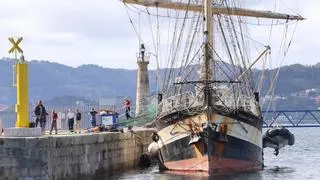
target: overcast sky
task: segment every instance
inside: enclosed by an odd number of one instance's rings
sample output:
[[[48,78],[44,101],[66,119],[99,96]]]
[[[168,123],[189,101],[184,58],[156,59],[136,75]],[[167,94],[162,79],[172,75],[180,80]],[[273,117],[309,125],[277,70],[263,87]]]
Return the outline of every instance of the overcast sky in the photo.
[[[95,64],[105,67],[117,68],[136,69],[136,64],[137,38],[129,22],[124,5],[119,0],[9,0],[0,0],[0,56],[5,57],[10,57],[8,50],[11,45],[7,39],[11,36],[15,37],[20,36],[24,37],[21,47],[23,48],[26,59],[31,60],[47,60],[52,62],[56,62],[76,67],[83,64]],[[319,60],[320,37],[318,34],[320,30],[320,24],[318,18],[320,14],[319,8],[320,4],[320,0],[310,0],[306,1],[298,0],[281,0],[288,9],[292,9],[307,18],[307,20],[298,24],[290,54],[286,59],[285,64],[299,63],[308,65],[317,63]],[[262,0],[254,0],[258,3]]]

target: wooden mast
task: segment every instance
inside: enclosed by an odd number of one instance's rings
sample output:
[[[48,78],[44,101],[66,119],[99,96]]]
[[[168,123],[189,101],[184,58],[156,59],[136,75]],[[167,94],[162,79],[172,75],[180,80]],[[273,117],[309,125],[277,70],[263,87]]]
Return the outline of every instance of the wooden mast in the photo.
[[[207,85],[208,82],[212,80],[212,75],[213,77],[212,70],[212,64],[213,66],[212,59],[212,55],[213,35],[213,26],[212,19],[213,21],[212,14],[212,9],[210,8],[212,3],[212,0],[204,0],[203,10],[204,16],[204,60],[203,58],[200,64],[200,81],[205,81],[205,86],[209,86],[210,84]]]

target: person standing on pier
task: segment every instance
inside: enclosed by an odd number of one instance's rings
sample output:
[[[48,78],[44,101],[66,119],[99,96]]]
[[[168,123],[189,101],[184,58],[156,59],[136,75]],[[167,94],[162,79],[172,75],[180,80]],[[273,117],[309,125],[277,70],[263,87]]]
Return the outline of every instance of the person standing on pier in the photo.
[[[70,110],[72,109],[68,109],[67,117],[68,121],[68,125],[69,129],[70,132],[74,132],[74,118],[75,114]]]
[[[81,114],[79,110],[80,109],[76,109],[76,128],[75,132],[77,133],[78,130],[78,133],[81,133]]]
[[[124,100],[125,113],[126,117],[127,120],[132,118],[130,114],[130,111],[131,103],[129,99],[129,98],[126,97]]]
[[[55,111],[54,109],[52,112],[51,119],[52,117],[51,125],[50,134],[51,136],[53,128],[55,129],[55,134],[57,134],[57,122],[58,116],[56,112]]]
[[[46,110],[42,102],[42,100],[38,100],[38,103],[36,107],[35,108],[34,113],[36,117],[36,123],[35,127],[39,126],[38,125],[39,122],[40,124],[40,125],[43,135],[45,132],[46,121],[46,117],[48,114],[46,111]]]
[[[93,107],[92,109],[89,113],[91,116],[91,123],[92,127],[96,127],[96,117],[97,111],[93,110],[95,109]]]

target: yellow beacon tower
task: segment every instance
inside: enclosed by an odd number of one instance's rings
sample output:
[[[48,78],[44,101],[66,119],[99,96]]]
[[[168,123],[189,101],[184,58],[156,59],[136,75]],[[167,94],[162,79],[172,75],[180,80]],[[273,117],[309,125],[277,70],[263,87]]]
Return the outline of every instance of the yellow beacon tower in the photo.
[[[28,112],[29,108],[28,107],[28,64],[25,62],[22,49],[18,46],[19,44],[23,39],[22,37],[19,37],[16,42],[11,36],[9,39],[13,46],[9,51],[9,53],[13,53],[15,54],[14,75],[14,79],[17,81],[12,84],[16,87],[17,97],[17,102],[15,108],[17,115],[16,123],[15,127],[29,127]],[[17,56],[18,53],[22,55],[18,61]]]

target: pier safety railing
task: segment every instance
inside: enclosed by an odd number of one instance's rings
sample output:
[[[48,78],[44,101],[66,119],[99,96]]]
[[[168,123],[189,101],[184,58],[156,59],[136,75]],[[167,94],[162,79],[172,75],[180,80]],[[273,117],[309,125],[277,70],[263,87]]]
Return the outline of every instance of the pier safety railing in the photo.
[[[68,129],[68,124],[66,116],[68,109],[72,110],[75,114],[76,108],[77,110],[78,108],[82,115],[81,126],[83,129],[91,127],[91,117],[89,113],[93,107],[98,113],[101,109],[105,110],[109,110],[112,111],[116,110],[120,115],[119,114],[119,119],[123,119],[125,115],[125,110],[126,109],[113,106],[101,106],[97,105],[79,106],[58,106],[48,105],[50,106],[45,106],[48,113],[46,124],[46,129],[49,129],[51,126],[51,116],[50,116],[53,109],[58,113],[58,119],[57,123],[58,129]],[[13,106],[11,106],[5,110],[1,111],[0,112],[0,119],[2,120],[2,124],[4,128],[6,128],[15,127],[16,117],[16,115],[15,110]],[[33,113],[34,108],[30,108],[29,111],[29,121],[31,122],[35,122],[36,117]],[[99,114],[97,114],[96,119],[97,117],[97,124],[101,124],[101,119]],[[134,108],[133,107],[132,112],[134,112]]]
[[[274,111],[262,111],[263,123],[264,128],[280,126],[285,127],[301,128],[302,127],[320,127],[320,110],[278,110]],[[91,127],[91,118],[89,112],[93,108],[97,111],[101,109],[110,110],[115,110],[115,106],[108,106],[102,107],[98,105],[91,105],[87,106],[45,106],[49,114],[54,108],[58,114],[59,117],[58,122],[58,129],[68,129],[68,123],[66,117],[68,109],[74,110],[79,109],[82,114],[81,127],[83,128],[87,128]],[[135,118],[131,120],[125,120],[125,109],[117,107],[116,110],[119,114],[119,123],[125,125],[137,125],[141,126],[147,123],[153,119],[156,113],[152,106],[150,109],[150,113],[147,115],[139,118]],[[0,118],[2,121],[2,125],[6,128],[15,126],[16,116],[15,112],[14,107],[10,107],[4,111],[0,111]],[[174,109],[168,108],[172,106],[172,101],[168,101],[164,107],[161,107],[160,112],[169,111]],[[29,120],[34,122],[36,118],[33,114],[33,109],[30,108],[29,113]],[[47,129],[50,128],[51,122],[50,116],[48,116],[46,126]],[[101,121],[100,115],[97,115],[97,123],[100,125]],[[192,101],[185,101],[186,106],[191,104],[193,99],[188,99]],[[131,111],[131,115],[134,116],[134,106]],[[159,108],[158,111],[159,114]]]

